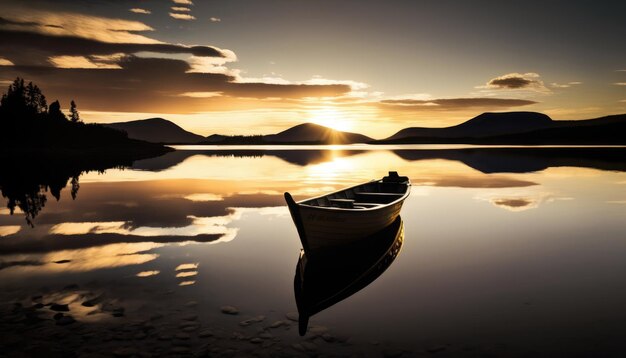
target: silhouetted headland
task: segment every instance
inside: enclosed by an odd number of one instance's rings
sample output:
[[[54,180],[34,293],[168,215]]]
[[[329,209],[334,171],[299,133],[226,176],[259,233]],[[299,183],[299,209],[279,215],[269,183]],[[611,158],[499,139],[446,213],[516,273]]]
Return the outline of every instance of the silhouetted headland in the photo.
[[[24,156],[39,158],[63,157],[65,161],[81,157],[88,157],[92,160],[118,158],[122,160],[146,158],[164,154],[172,149],[156,144],[128,138],[126,133],[97,124],[86,124],[81,121],[76,105],[72,100],[70,119],[63,113],[59,101],[55,101],[48,106],[46,98],[40,89],[31,82],[27,86],[23,79],[17,78],[9,87],[7,93],[3,95],[0,104],[0,154],[3,160],[25,160]]]
[[[2,163],[0,170],[0,194],[8,199],[7,206],[12,214],[18,208],[25,213],[27,222],[32,226],[34,219],[45,205],[48,191],[59,201],[62,189],[71,183],[71,196],[75,199],[79,188],[78,177],[85,171],[103,171],[109,168],[130,166],[135,160],[155,157],[173,150],[161,145],[131,139],[123,132],[96,124],[86,124],[81,121],[75,102],[71,102],[70,114],[69,118],[62,112],[60,103],[56,101],[48,106],[46,99],[40,89],[31,82],[26,85],[23,79],[18,78],[9,87],[0,102],[0,159]]]

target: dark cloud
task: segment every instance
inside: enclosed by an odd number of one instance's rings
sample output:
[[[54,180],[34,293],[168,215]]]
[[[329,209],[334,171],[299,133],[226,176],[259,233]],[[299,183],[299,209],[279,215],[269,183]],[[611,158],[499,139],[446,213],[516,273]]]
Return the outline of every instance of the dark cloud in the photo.
[[[515,76],[511,76],[513,77],[495,78],[488,82],[489,86],[497,87],[514,89],[523,88],[530,85],[535,81],[521,77]]]
[[[227,56],[222,50],[209,46],[188,46],[179,44],[157,43],[113,43],[72,36],[55,36],[23,31],[16,31],[0,30],[0,53],[16,65],[42,65],[47,63],[50,56],[88,56],[93,55],[132,54],[140,52],[152,52],[168,54],[189,54],[202,57],[218,57],[223,58]]]
[[[338,96],[350,92],[351,86],[341,84],[319,85],[251,83],[237,83],[235,77],[227,74],[188,72],[192,67],[185,61],[175,59],[153,58],[142,58],[134,56],[125,56],[116,63],[121,69],[100,69],[58,68],[46,66],[0,66],[0,78],[9,79],[19,76],[36,83],[41,87],[49,98],[59,98],[64,104],[74,98],[83,109],[105,111],[151,112],[156,111],[167,113],[186,113],[211,109],[213,104],[221,98],[200,98],[182,97],[181,94],[192,92],[221,92],[223,96],[233,97],[266,98],[274,97],[287,98]]]
[[[516,99],[488,98],[452,98],[450,99],[434,99],[430,100],[410,99],[402,99],[382,100],[380,103],[387,106],[393,106],[397,108],[404,108],[414,110],[459,110],[471,108],[508,108],[529,105],[538,103],[530,100]]]
[[[530,72],[528,73],[509,73],[492,79],[487,82],[485,86],[480,86],[476,88],[512,90],[528,90],[545,94],[549,94],[552,93],[544,84],[537,73]]]

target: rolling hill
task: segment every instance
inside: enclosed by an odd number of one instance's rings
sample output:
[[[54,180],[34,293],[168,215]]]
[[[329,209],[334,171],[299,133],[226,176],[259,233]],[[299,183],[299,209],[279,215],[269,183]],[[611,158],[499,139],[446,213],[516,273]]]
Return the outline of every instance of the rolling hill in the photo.
[[[390,143],[399,144],[444,143],[483,144],[626,144],[626,114],[608,116],[599,118],[584,120],[578,120],[556,121],[544,114],[533,112],[505,112],[503,113],[484,113],[461,124],[455,126],[442,128],[431,128],[415,127],[403,129],[392,136],[383,140],[376,141],[377,144]]]
[[[204,137],[187,131],[170,121],[160,118],[152,118],[148,119],[138,120],[133,121],[104,124],[105,126],[126,132],[129,138],[142,140],[154,143],[175,144],[193,144],[207,139]]]
[[[390,137],[385,139],[391,141],[403,138],[416,137],[452,138],[459,137],[478,137],[525,132],[538,129],[547,128],[552,126],[553,120],[548,116],[544,114],[533,112],[512,112],[496,113],[486,112],[465,122],[455,126],[440,128],[413,127],[403,129]]]
[[[362,134],[339,131],[323,126],[311,123],[303,123],[290,128],[276,134],[266,135],[242,136],[226,136],[214,134],[206,138],[202,144],[342,144],[365,143],[373,141],[373,139]]]

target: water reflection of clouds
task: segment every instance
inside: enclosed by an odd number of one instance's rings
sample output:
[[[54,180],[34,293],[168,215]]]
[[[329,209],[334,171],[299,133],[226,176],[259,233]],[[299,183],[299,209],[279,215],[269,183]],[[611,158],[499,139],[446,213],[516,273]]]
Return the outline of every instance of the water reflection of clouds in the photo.
[[[161,272],[158,270],[153,270],[149,271],[143,271],[136,274],[137,277],[148,277],[157,275]]]
[[[233,220],[233,213],[232,215],[217,217],[201,217],[187,216],[192,220],[190,225],[182,227],[150,227],[144,226],[134,228],[130,222],[73,222],[61,223],[53,226],[50,230],[50,234],[64,235],[111,234],[131,235],[148,237],[155,236],[194,236],[202,234],[219,234],[223,236],[234,236],[237,229],[225,227]]]
[[[83,272],[101,269],[143,264],[155,260],[159,255],[150,251],[163,246],[164,244],[145,242],[141,243],[122,243],[71,250],[60,250],[48,253],[5,255],[1,258],[3,262],[11,262],[15,264],[0,271],[0,277],[7,277],[32,273],[45,274],[52,274],[62,272]]]
[[[572,200],[574,198],[555,195],[554,193],[540,192],[524,192],[518,191],[516,192],[501,193],[495,192],[491,192],[479,194],[475,198],[476,200],[489,202],[496,207],[513,212],[519,212],[537,208],[544,203],[551,203],[560,200]]]
[[[49,235],[34,241],[18,240],[11,245],[0,247],[4,253],[15,252],[0,257],[4,270],[0,271],[1,275],[16,275],[32,273],[81,272],[101,269],[143,264],[155,260],[159,255],[153,251],[168,244],[183,245],[188,242],[199,241],[198,237],[205,237],[211,235],[207,243],[228,242],[236,237],[238,229],[226,226],[234,221],[239,220],[247,213],[256,213],[263,216],[286,217],[289,212],[283,207],[273,207],[243,208],[229,208],[230,214],[219,217],[194,218],[192,225],[178,228],[174,227],[131,227],[125,222],[70,222],[57,224],[51,227]],[[180,279],[197,275],[197,262],[178,265],[176,277]],[[136,275],[141,278],[159,273],[155,271],[145,271]],[[192,285],[193,281],[187,280],[180,285]],[[108,240],[121,242],[108,244]],[[78,245],[86,247],[74,248]],[[139,242],[126,242],[133,240]]]
[[[13,235],[21,230],[21,226],[17,225],[9,225],[5,226],[0,226],[0,237],[5,236]]]
[[[512,178],[505,176],[493,175],[489,176],[485,175],[458,175],[453,174],[449,175],[423,175],[417,178],[412,178],[412,185],[421,185],[443,187],[477,188],[503,188],[526,187],[538,185],[538,183],[526,180]]]
[[[0,208],[0,215],[11,215],[11,212],[9,208]],[[19,214],[23,214],[23,213],[18,206],[14,210],[13,216],[14,215]]]
[[[178,265],[175,269],[175,271],[188,270],[194,270],[198,268],[199,264],[200,263],[185,263],[187,264],[182,264]]]

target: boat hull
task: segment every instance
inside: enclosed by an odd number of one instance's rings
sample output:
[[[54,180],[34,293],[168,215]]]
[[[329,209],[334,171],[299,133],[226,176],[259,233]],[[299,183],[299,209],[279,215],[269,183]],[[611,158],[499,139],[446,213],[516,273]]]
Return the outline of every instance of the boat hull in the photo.
[[[399,216],[404,202],[409,195],[411,186],[409,178],[404,176],[399,176],[397,172],[391,170],[388,175],[379,180],[374,180],[308,199],[296,202],[289,192],[285,192],[285,199],[296,227],[305,252],[327,251],[340,246],[349,245],[378,233],[391,225]]]
[[[359,211],[333,211],[322,208],[300,205],[297,206],[302,226],[309,250],[322,250],[334,247],[340,245],[347,245],[369,236],[376,234],[393,223],[399,215],[404,201],[401,201],[396,203],[371,210]]]

